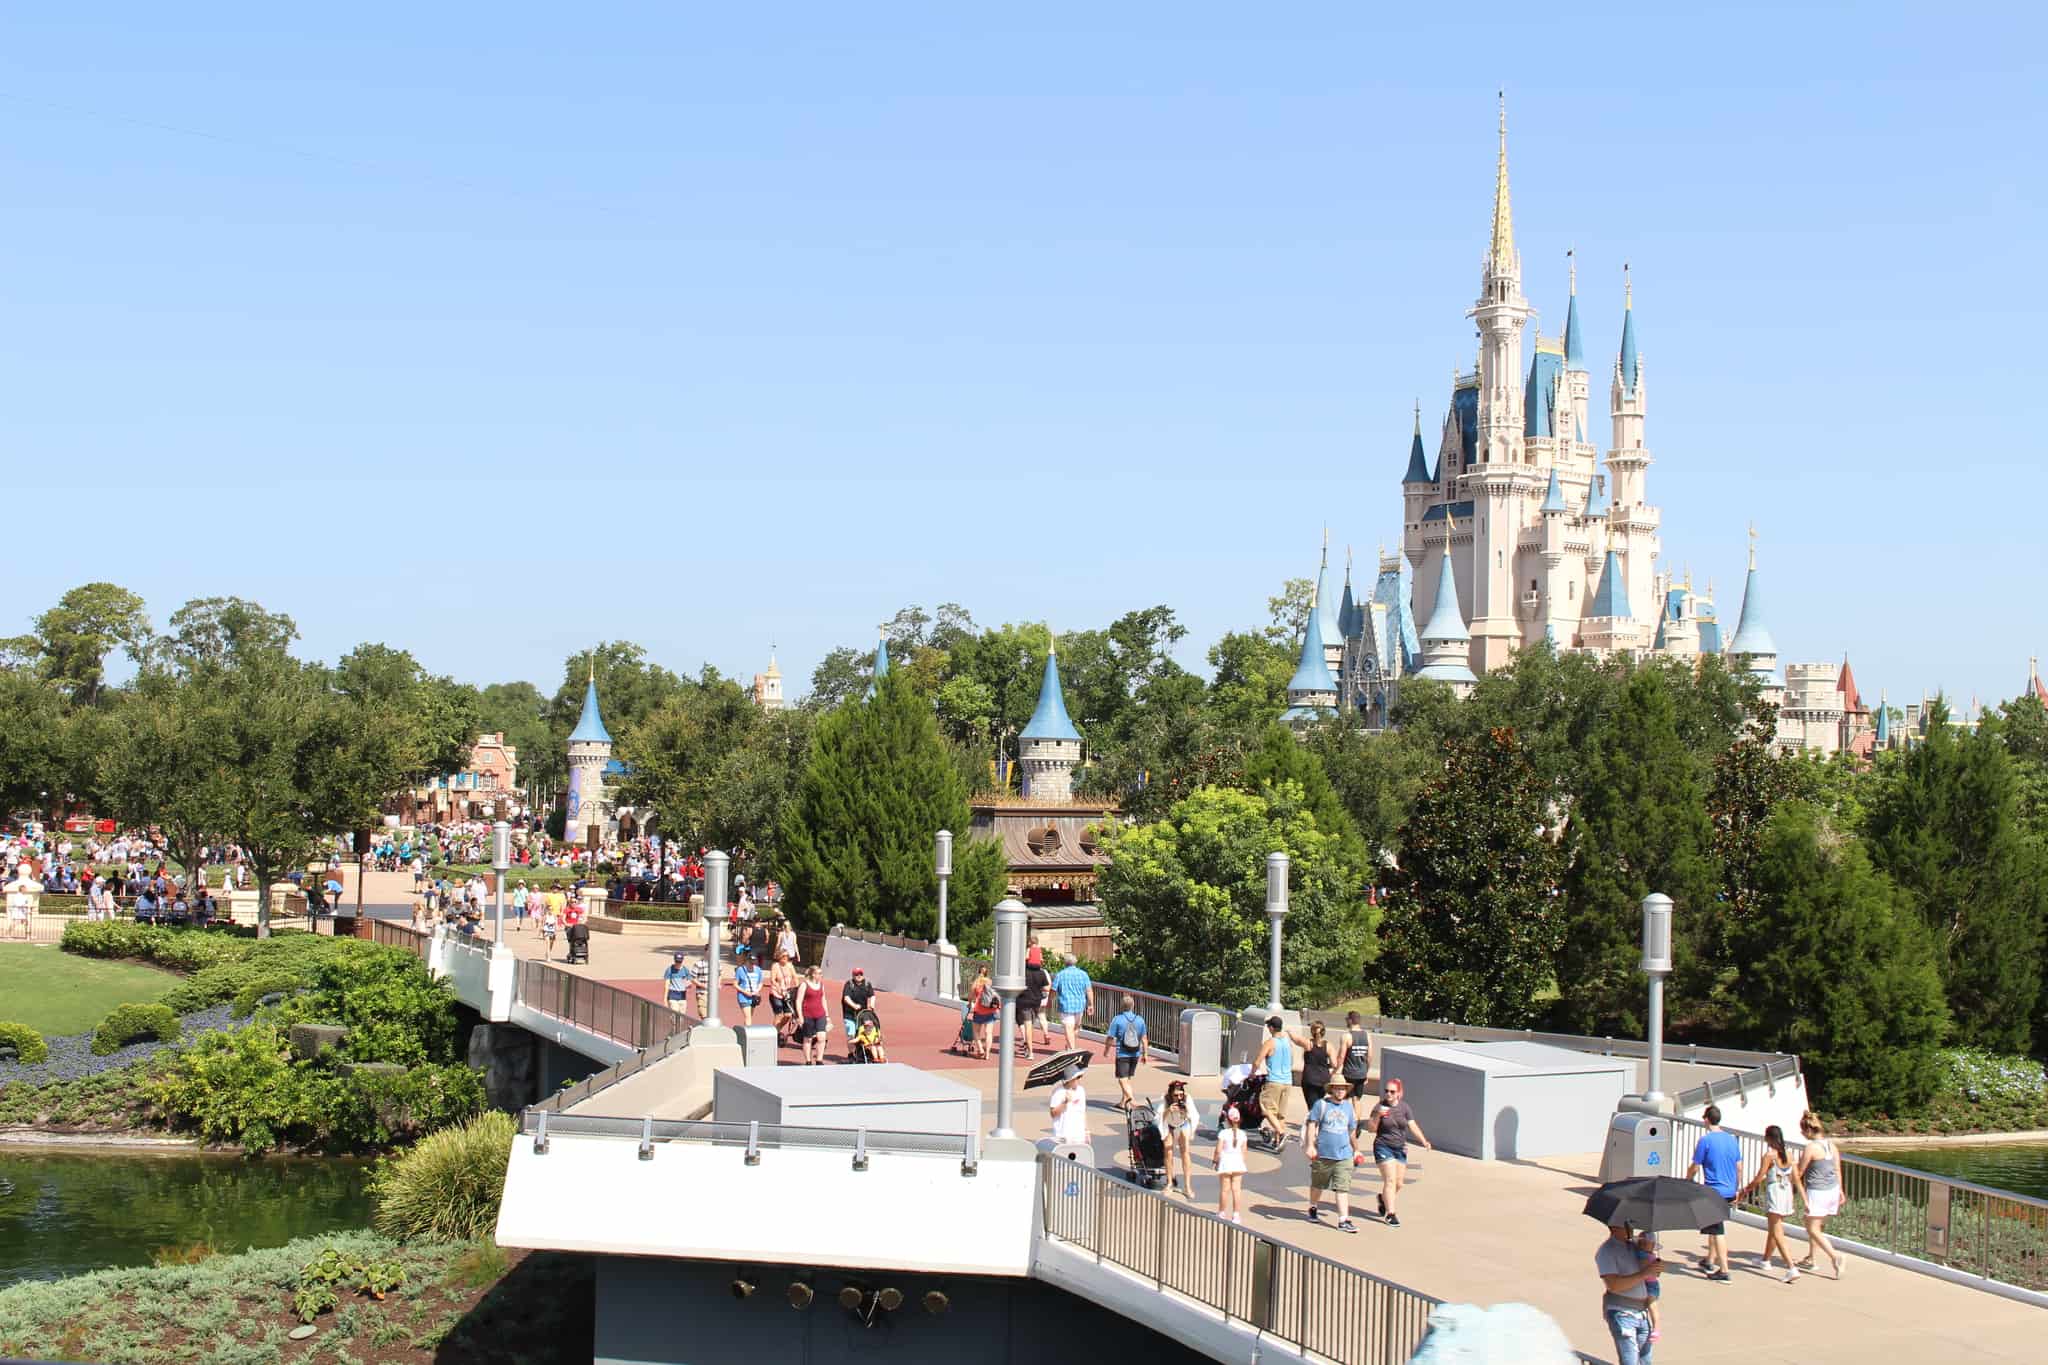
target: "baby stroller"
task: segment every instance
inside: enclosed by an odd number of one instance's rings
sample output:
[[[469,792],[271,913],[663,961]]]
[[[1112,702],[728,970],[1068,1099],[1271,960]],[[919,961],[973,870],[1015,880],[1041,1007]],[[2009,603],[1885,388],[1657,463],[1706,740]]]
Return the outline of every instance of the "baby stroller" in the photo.
[[[849,1061],[858,1064],[877,1063],[883,1060],[884,1049],[879,1016],[872,1008],[864,1008],[857,1012],[855,1019],[855,1034],[849,1045]]]
[[[963,1000],[960,1006],[960,1029],[955,1039],[949,1046],[949,1053],[972,1055],[976,1041],[970,1003]]]
[[[1246,1064],[1239,1064],[1225,1070],[1222,1077],[1224,1088],[1223,1104],[1226,1108],[1233,1105],[1239,1109],[1239,1126],[1246,1135],[1249,1145],[1270,1152],[1278,1152],[1281,1144],[1266,1130],[1260,1096],[1267,1077],[1264,1072],[1254,1072]]]
[[[568,948],[565,964],[587,964],[589,960],[589,929],[586,924],[579,923],[569,926],[566,932]]]
[[[1147,1189],[1161,1189],[1166,1183],[1164,1140],[1153,1108],[1149,1102],[1139,1101],[1126,1111],[1128,1143],[1131,1165],[1131,1180]]]

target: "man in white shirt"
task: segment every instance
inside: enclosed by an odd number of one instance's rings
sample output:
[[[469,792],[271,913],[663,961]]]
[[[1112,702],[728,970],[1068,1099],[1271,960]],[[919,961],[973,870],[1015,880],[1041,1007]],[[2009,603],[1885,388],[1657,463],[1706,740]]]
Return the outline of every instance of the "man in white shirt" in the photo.
[[[1069,1068],[1059,1086],[1052,1092],[1049,1105],[1052,1124],[1052,1136],[1055,1143],[1088,1143],[1086,1119],[1086,1094],[1080,1079],[1083,1070],[1079,1066]]]

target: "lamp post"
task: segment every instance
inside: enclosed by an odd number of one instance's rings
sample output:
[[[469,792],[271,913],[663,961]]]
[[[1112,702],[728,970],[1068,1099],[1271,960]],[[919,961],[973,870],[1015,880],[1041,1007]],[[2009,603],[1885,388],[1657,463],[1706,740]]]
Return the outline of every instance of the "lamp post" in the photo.
[[[935,846],[935,861],[938,886],[937,943],[942,947],[947,946],[948,896],[948,883],[952,868],[952,835],[950,831],[942,829],[936,833]]]
[[[504,941],[504,881],[511,865],[509,822],[501,819],[495,822],[492,828],[491,862],[494,872],[494,900],[495,942],[502,945]]]
[[[713,849],[705,854],[704,914],[707,945],[707,1003],[705,1007],[704,1025],[714,1027],[721,1024],[720,1003],[720,922],[726,909],[729,859],[725,852]]]
[[[1289,859],[1287,853],[1275,851],[1269,854],[1267,861],[1266,911],[1270,926],[1269,961],[1269,1010],[1277,1015],[1282,1009],[1281,990],[1282,924],[1288,910],[1288,881]]]
[[[1026,905],[1012,896],[998,903],[994,911],[995,926],[993,986],[1001,999],[997,1110],[997,1121],[992,1138],[1015,1138],[1013,1124],[1013,1088],[1017,998],[1025,986],[1025,962],[1029,917]]]
[[[1662,1089],[1664,980],[1672,969],[1671,939],[1673,903],[1668,896],[1653,891],[1642,899],[1642,948],[1641,967],[1649,979],[1648,1020],[1648,1043],[1649,1047],[1646,1104],[1660,1109],[1666,1101]]]

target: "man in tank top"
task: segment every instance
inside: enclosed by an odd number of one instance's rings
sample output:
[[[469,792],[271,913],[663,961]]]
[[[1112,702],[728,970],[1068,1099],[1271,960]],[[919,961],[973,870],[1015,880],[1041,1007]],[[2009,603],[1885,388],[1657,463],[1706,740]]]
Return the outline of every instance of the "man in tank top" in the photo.
[[[1346,1014],[1346,1036],[1342,1046],[1341,1074],[1350,1084],[1351,1093],[1355,1096],[1361,1093],[1369,1074],[1370,1056],[1370,1041],[1359,1012],[1354,1010]]]

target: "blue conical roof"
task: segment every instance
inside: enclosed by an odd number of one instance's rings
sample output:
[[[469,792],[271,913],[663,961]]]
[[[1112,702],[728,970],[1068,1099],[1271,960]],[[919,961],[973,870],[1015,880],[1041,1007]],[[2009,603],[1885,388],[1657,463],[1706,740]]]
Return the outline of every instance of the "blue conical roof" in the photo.
[[[1321,641],[1319,625],[1321,614],[1320,607],[1312,603],[1309,620],[1305,624],[1297,668],[1288,685],[1289,694],[1301,692],[1336,692],[1336,683],[1329,670],[1326,654]]]
[[[1625,308],[1620,355],[1620,370],[1625,393],[1632,396],[1635,392],[1639,370],[1639,363],[1633,318],[1632,305]]]
[[[873,678],[879,678],[888,674],[890,663],[887,648],[886,635],[878,641],[877,649],[874,656],[871,674]]]
[[[1433,641],[1469,642],[1470,636],[1458,605],[1454,569],[1447,538],[1439,574],[1432,613],[1421,633],[1421,640],[1425,646]]]
[[[1589,519],[1607,516],[1610,506],[1603,480],[1597,474],[1589,483],[1587,498],[1583,516]]]
[[[1600,583],[1586,614],[1590,618],[1616,617],[1626,618],[1631,616],[1626,588],[1623,580],[1618,554],[1609,547],[1603,567]]]
[[[1546,494],[1540,509],[1541,513],[1565,513],[1569,510],[1564,500],[1557,471],[1554,466],[1550,472]]]
[[[1337,626],[1341,637],[1347,641],[1363,633],[1360,613],[1354,597],[1349,573],[1347,569],[1337,620]]]
[[[1575,291],[1570,296],[1564,334],[1564,352],[1566,368],[1570,370],[1583,370],[1582,330],[1580,326]]]
[[[1880,705],[1877,711],[1874,733],[1874,740],[1877,745],[1887,745],[1889,736],[1888,705],[1882,692]]]
[[[593,676],[588,683],[578,724],[567,739],[571,743],[587,742],[611,744],[612,740],[601,719],[598,696]]]
[[[1055,651],[1049,651],[1042,675],[1041,688],[1034,713],[1020,735],[1021,740],[1061,740],[1079,742],[1081,737],[1072,723],[1064,704]]]
[[[1753,563],[1748,571],[1736,633],[1728,648],[1730,653],[1740,655],[1775,656],[1777,652],[1774,641],[1764,623],[1760,602],[1759,582],[1756,568]]]
[[[1407,468],[1403,483],[1428,483],[1433,482],[1429,464],[1426,457],[1420,428],[1418,415],[1416,428],[1412,437]]]
[[[1326,649],[1341,646],[1342,634],[1331,618],[1329,606],[1330,599],[1325,590],[1326,568],[1326,551],[1325,560],[1319,568],[1310,615],[1310,626],[1321,646]]]

